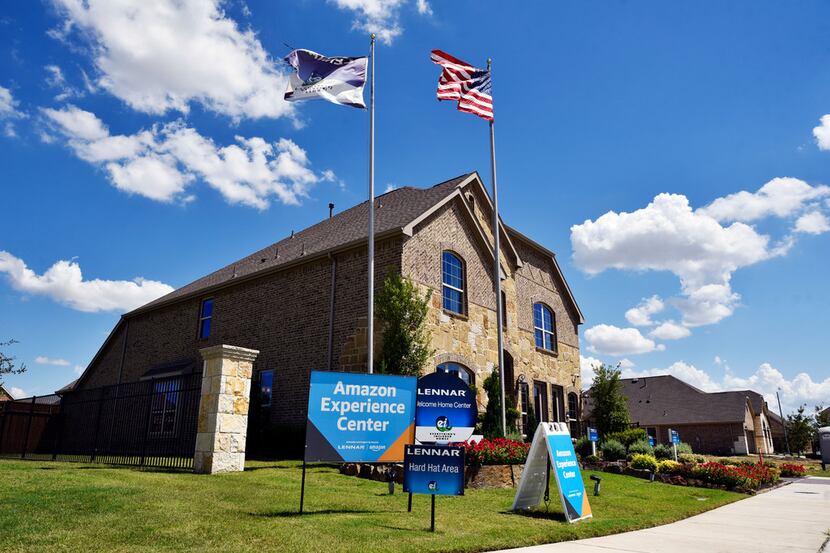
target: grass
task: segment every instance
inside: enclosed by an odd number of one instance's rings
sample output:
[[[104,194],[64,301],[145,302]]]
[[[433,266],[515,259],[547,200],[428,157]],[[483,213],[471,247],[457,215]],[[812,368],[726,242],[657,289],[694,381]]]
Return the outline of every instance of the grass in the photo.
[[[429,533],[429,497],[415,495],[413,513],[406,513],[407,495],[400,492],[388,496],[386,484],[340,475],[334,467],[314,466],[308,470],[306,493],[306,515],[297,516],[300,487],[300,465],[296,462],[249,462],[246,472],[214,476],[80,464],[0,460],[0,541],[4,552],[55,550],[66,551],[187,551],[396,552],[479,551],[598,536],[667,523],[741,499],[742,495],[724,491],[664,485],[626,476],[602,473],[602,495],[590,498],[595,518],[574,524],[565,522],[553,483],[550,509],[523,515],[510,512],[514,490],[469,490],[464,497],[438,497],[436,503],[436,533]],[[586,471],[586,488],[591,488]]]

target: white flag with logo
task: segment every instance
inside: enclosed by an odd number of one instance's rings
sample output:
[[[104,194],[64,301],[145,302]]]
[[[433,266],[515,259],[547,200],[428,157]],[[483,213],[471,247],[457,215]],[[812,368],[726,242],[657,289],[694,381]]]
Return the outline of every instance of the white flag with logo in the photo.
[[[363,98],[363,89],[366,81],[368,57],[326,57],[309,50],[298,49],[292,51],[284,60],[296,70],[291,76],[284,97],[285,101],[297,101],[315,99],[323,99],[337,104],[366,109],[366,105]]]

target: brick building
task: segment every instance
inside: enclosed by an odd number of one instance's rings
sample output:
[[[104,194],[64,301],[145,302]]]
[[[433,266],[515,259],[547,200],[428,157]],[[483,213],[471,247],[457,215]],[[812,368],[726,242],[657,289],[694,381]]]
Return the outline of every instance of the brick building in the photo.
[[[367,367],[366,274],[367,201],[299,232],[122,316],[73,389],[78,390],[149,379],[175,387],[176,379],[201,370],[199,349],[224,343],[259,350],[254,366],[250,436],[300,431],[305,421],[310,370],[365,371]],[[477,173],[469,173],[426,189],[403,187],[376,198],[376,285],[379,289],[389,270],[399,271],[424,291],[431,290],[429,325],[435,356],[430,368],[452,371],[472,384],[480,384],[497,363],[490,198]],[[552,252],[509,227],[501,225],[502,277],[506,319],[504,331],[506,380],[523,413],[535,407],[539,420],[565,421],[578,419],[580,382],[578,327],[584,320]],[[484,392],[479,391],[479,406],[487,405]],[[376,324],[378,350],[381,346],[381,330]]]
[[[695,452],[719,455],[740,454],[773,453],[777,447],[783,446],[784,429],[780,417],[770,410],[762,395],[750,390],[707,393],[671,375],[621,379],[623,393],[627,399],[632,424],[646,429],[649,435],[655,438],[656,443],[670,444],[669,429],[677,431],[682,441],[690,444]],[[590,399],[586,394],[585,417],[590,423]]]

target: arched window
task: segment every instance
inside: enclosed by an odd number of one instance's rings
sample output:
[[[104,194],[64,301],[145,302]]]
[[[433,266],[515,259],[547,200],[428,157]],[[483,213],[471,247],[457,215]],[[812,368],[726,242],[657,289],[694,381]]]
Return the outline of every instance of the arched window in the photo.
[[[463,314],[465,309],[464,276],[464,267],[461,258],[449,251],[443,251],[442,258],[443,309],[456,313]]]
[[[568,394],[568,420],[578,420],[578,397],[576,393],[572,392]]]
[[[556,351],[555,320],[553,313],[549,307],[541,303],[534,303],[534,320],[535,342],[537,347],[550,351]]]
[[[468,385],[475,385],[475,378],[473,372],[463,365],[453,362],[438,364],[436,372],[441,371],[452,374],[457,376]]]

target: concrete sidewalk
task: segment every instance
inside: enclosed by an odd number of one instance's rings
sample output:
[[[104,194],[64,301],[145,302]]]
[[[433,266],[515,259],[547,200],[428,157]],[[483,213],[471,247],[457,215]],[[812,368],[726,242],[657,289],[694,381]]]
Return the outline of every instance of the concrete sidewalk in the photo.
[[[649,529],[590,539],[507,550],[513,553],[601,553],[624,552],[649,553],[684,553],[688,552],[759,553],[773,552],[816,553],[821,550],[830,530],[830,478],[811,477],[797,480],[789,485],[673,523]],[[830,552],[830,545],[824,550]]]

